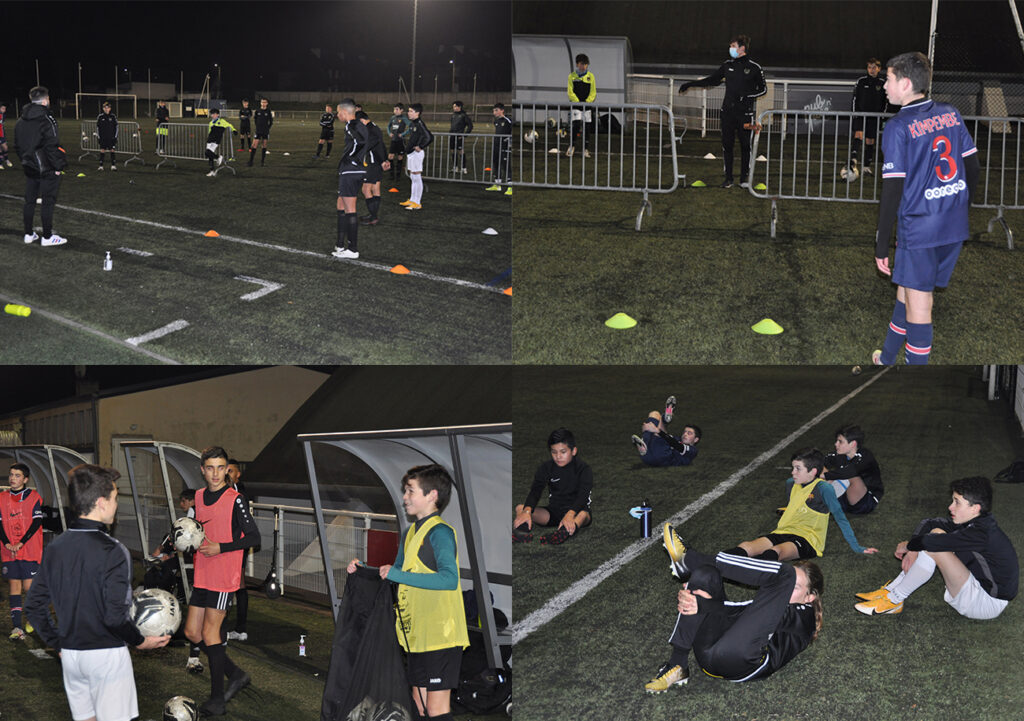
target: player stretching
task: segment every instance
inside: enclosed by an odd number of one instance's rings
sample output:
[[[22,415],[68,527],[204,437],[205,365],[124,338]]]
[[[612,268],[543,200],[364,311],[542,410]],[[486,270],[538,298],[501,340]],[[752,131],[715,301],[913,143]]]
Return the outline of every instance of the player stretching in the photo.
[[[492,141],[492,151],[491,166],[493,170],[493,184],[484,190],[490,191],[501,191],[502,182],[508,182],[510,178],[510,160],[512,125],[510,120],[505,115],[505,109],[503,103],[497,102],[493,105],[494,125],[495,129]],[[512,188],[510,184],[504,194],[512,196]]]
[[[111,106],[109,102],[104,102],[102,106],[102,112],[97,119],[97,128],[96,135],[99,141],[100,149],[100,163],[97,171],[104,171],[104,153],[109,152],[111,160],[111,171],[117,171],[115,151],[118,133],[118,121],[115,114],[111,113]]]
[[[366,170],[362,188],[369,214],[360,219],[363,225],[375,225],[379,223],[378,215],[381,202],[381,183],[383,172],[391,167],[384,153],[383,135],[381,129],[369,120],[368,115],[362,111],[357,111],[357,118],[364,126],[368,132],[367,150],[364,163]]]
[[[249,99],[242,99],[242,107],[239,111],[239,115],[240,127],[239,131],[240,139],[240,151],[244,151],[249,148],[252,143],[251,130],[251,120],[253,112],[249,105]]]
[[[326,142],[326,150],[325,159],[330,157],[333,144],[334,134],[334,124],[336,117],[331,106],[327,104],[319,122],[321,130],[316,152],[313,158],[317,159],[321,157],[321,152]]]
[[[206,652],[211,676],[211,697],[200,706],[201,714],[211,716],[225,714],[225,703],[250,682],[250,677],[227,656],[223,627],[229,596],[238,589],[241,582],[241,568],[245,550],[260,545],[260,533],[242,497],[226,481],[228,454],[220,447],[210,447],[202,452],[201,469],[207,487],[196,492],[196,519],[203,526],[206,538],[194,558],[194,586],[190,600],[184,635]],[[228,680],[226,689],[224,684],[225,674]]]
[[[927,364],[931,349],[933,290],[948,285],[964,240],[968,237],[968,210],[980,170],[976,147],[955,107],[925,98],[931,71],[930,62],[923,54],[914,52],[898,55],[887,62],[886,94],[891,104],[903,106],[887,125],[883,138],[883,182],[876,238],[875,260],[877,268],[897,285],[897,298],[883,347],[872,354],[874,364],[892,365],[905,342],[907,364]],[[888,255],[892,227],[898,216],[895,268],[891,269]]]
[[[355,259],[359,257],[357,244],[358,218],[356,206],[357,198],[365,176],[364,161],[367,149],[368,132],[365,126],[356,119],[356,103],[350,99],[345,99],[337,107],[338,118],[345,123],[346,144],[338,168],[339,179],[337,209],[338,233],[336,246],[332,256],[343,259]]]
[[[255,136],[251,145],[248,166],[252,168],[257,148],[262,140],[261,166],[265,166],[265,159],[267,152],[267,144],[271,127],[273,123],[273,115],[271,110],[269,110],[269,101],[265,98],[261,98],[260,103],[260,108],[256,110],[254,114],[255,130]]]
[[[416,103],[410,106],[408,113],[410,121],[410,127],[406,144],[406,153],[412,186],[410,199],[400,203],[408,210],[420,210],[423,190],[422,172],[424,159],[424,149],[432,142],[433,136],[421,118],[422,110],[422,104]]]

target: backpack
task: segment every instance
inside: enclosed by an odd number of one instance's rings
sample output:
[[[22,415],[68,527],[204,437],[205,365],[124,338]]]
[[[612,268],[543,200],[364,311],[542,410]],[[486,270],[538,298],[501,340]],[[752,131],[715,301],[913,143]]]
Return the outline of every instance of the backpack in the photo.
[[[993,479],[996,483],[1024,483],[1024,459],[1018,459],[1009,466],[998,472]]]
[[[457,708],[461,707],[470,713],[487,714],[496,711],[505,711],[507,714],[511,706],[512,687],[510,670],[506,669],[489,669],[470,679],[460,681],[458,688],[453,693],[452,701]]]

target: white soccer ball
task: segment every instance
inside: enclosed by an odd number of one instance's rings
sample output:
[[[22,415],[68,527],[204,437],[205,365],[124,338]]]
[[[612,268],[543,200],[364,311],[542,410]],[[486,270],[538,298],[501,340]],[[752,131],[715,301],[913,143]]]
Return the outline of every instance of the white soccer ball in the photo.
[[[534,129],[532,129],[524,132],[524,141],[528,144],[532,144],[536,141],[540,134]]]
[[[133,596],[130,614],[133,623],[143,636],[158,636],[173,635],[177,630],[181,621],[181,613],[179,604],[174,595],[167,591],[157,588],[152,588],[141,591]]]
[[[198,717],[198,708],[196,703],[193,699],[183,696],[175,696],[168,700],[164,707],[162,717],[163,721],[195,721]]]
[[[202,545],[205,535],[203,528],[195,519],[185,516],[174,521],[171,531],[171,541],[176,549],[184,553],[193,553]]]
[[[848,167],[844,166],[840,171],[840,177],[844,180],[849,183],[855,182],[859,177],[859,170],[855,167]]]

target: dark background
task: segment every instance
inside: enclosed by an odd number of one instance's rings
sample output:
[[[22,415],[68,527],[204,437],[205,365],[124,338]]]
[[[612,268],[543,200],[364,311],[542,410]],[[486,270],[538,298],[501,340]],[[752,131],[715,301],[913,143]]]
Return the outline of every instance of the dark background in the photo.
[[[357,91],[397,89],[399,74],[410,84],[414,0],[335,0],[330,2],[302,0],[193,2],[173,0],[121,2],[33,2],[3,2],[1,7],[5,66],[0,85],[0,97],[21,106],[36,78],[35,59],[39,59],[41,83],[61,98],[72,97],[78,88],[77,67],[82,62],[83,92],[106,92],[113,84],[116,64],[120,83],[145,81],[149,67],[153,82],[179,83],[180,71],[184,70],[186,90],[199,90],[207,72],[216,84],[215,62],[220,65],[224,97],[237,97],[257,91]],[[471,91],[475,72],[479,91],[500,91],[510,89],[510,0],[419,0],[417,24],[417,89],[432,91],[436,73],[440,91],[451,90],[451,59],[455,60],[457,80],[462,92]]]

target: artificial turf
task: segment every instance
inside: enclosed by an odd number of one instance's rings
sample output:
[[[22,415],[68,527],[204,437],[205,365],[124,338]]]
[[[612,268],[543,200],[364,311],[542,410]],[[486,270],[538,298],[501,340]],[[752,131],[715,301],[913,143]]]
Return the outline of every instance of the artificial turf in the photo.
[[[651,194],[652,213],[643,219],[641,233],[634,229],[642,198],[638,192],[522,188],[513,205],[514,262],[517,278],[512,320],[515,363],[711,363],[804,364],[869,362],[872,350],[881,346],[894,301],[896,287],[875,269],[873,252],[877,204],[779,199],[776,238],[771,237],[771,203],[738,187],[720,190],[721,160],[703,160],[706,151],[722,155],[717,136],[701,139],[688,135],[680,147],[680,168],[688,184],[668,194]],[[987,224],[997,211],[975,208],[970,211],[970,233],[949,287],[935,293],[933,363],[1016,362],[1024,355],[1020,299],[1024,294],[1024,254],[1010,249],[999,225],[989,234]],[[785,329],[781,335],[758,335],[750,327],[767,316]],[[621,311],[639,322],[627,331],[607,328],[604,322]],[[1024,214],[1017,209],[1004,214],[1011,229],[1019,236]],[[692,187],[699,178],[709,187]]]
[[[670,574],[658,531],[664,522],[873,377],[874,370],[853,376],[848,367],[780,368],[758,367],[520,368],[515,403],[514,496],[521,503],[537,465],[547,457],[545,438],[552,429],[564,424],[575,432],[580,456],[594,468],[593,525],[561,546],[514,545],[514,618],[518,624],[556,595],[605,564],[639,538],[640,524],[627,511],[647,499],[653,508],[655,535],[638,555],[516,645],[517,714],[534,721],[553,719],[894,719],[1018,718],[1023,699],[1018,658],[1024,635],[1019,598],[996,621],[965,620],[944,603],[938,576],[907,601],[902,615],[868,618],[853,610],[854,593],[875,589],[899,572],[892,552],[922,518],[945,515],[951,479],[969,475],[992,475],[1024,452],[1020,426],[1005,400],[988,401],[977,368],[892,369],[743,476],[736,485],[677,527],[686,544],[712,553],[773,530],[776,508],[785,504],[789,457],[797,446],[830,448],[838,425],[859,422],[882,468],[886,494],[875,513],[851,520],[859,542],[882,549],[876,556],[854,555],[832,521],[821,567],[825,577],[824,626],[819,640],[769,680],[736,685],[706,677],[691,659],[690,685],[653,697],[642,689],[667,657],[679,583]],[[681,399],[673,426],[697,422],[704,431],[696,461],[690,467],[652,468],[643,465],[629,441],[651,409],[660,409],[669,392]],[[1024,498],[1024,487],[997,484],[993,513],[1019,550],[1024,542],[1024,522],[1015,510]],[[736,600],[750,597],[750,591],[730,584],[727,593]]]
[[[336,238],[337,161],[341,143],[330,160],[312,160],[320,130],[314,121],[282,120],[274,124],[266,167],[246,167],[247,156],[236,161],[237,177],[225,171],[209,179],[205,162],[185,161],[156,170],[151,128],[142,122],[146,166],[134,162],[114,173],[97,171],[95,158],[76,159],[77,122],[62,122],[72,166],[61,182],[54,228],[70,242],[54,249],[22,244],[20,222],[11,222],[0,235],[5,272],[0,294],[121,340],[137,337],[181,319],[188,327],[140,345],[169,360],[190,363],[244,362],[437,363],[497,363],[510,361],[510,298],[500,292],[510,284],[510,199],[474,184],[428,181],[422,212],[407,212],[397,204],[408,197],[408,179],[398,180],[399,193],[388,193],[390,177],[384,179],[380,226],[359,228],[359,261],[339,261],[330,257]],[[80,362],[80,344],[122,359],[131,349],[64,326],[51,326],[38,314],[27,318],[0,316],[5,342],[0,358],[8,362]],[[19,219],[24,181],[18,166],[0,175],[0,204]],[[235,278],[243,275],[284,285],[278,290],[249,302],[240,297],[261,287]],[[115,261],[111,273],[102,270],[107,250]],[[402,264],[413,273],[396,276],[388,270]],[[489,226],[499,235],[481,234]],[[203,236],[211,229],[221,238]],[[136,363],[152,360],[138,354]]]

